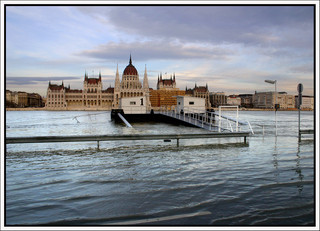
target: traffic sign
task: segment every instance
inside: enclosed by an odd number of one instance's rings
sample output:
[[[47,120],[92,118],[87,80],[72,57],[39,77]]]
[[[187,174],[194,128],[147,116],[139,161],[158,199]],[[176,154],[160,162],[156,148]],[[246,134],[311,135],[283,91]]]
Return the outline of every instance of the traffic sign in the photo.
[[[303,89],[303,86],[300,82],[297,87],[297,91],[300,93],[302,93]]]

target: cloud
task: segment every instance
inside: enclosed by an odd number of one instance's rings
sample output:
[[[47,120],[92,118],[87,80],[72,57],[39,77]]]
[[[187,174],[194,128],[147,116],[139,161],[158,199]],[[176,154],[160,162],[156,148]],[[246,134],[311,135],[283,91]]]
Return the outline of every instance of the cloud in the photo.
[[[99,14],[105,18],[106,23],[115,27],[129,38],[141,38],[146,37],[156,39],[162,38],[167,41],[178,40],[182,42],[232,43],[238,43],[250,45],[267,45],[272,44],[287,45],[289,41],[290,46],[297,45],[301,46],[308,45],[309,39],[299,35],[311,34],[313,27],[313,6],[155,6],[119,6],[117,7],[98,7],[93,10],[90,8],[82,8],[83,14],[87,9],[87,13],[93,15]],[[299,38],[295,39],[297,35]]]
[[[303,65],[295,66],[291,68],[291,71],[297,73],[312,73],[314,72],[313,65],[314,64],[305,64]]]
[[[64,77],[7,77],[6,80],[6,84],[11,85],[31,85],[36,84],[40,82],[58,81],[73,80],[79,80],[79,77],[72,77],[66,76]]]
[[[234,51],[228,48],[213,46],[208,45],[206,46],[199,44],[188,44],[170,43],[163,41],[148,41],[146,42],[140,42],[130,43],[120,42],[118,43],[112,42],[102,45],[100,45],[93,49],[89,50],[85,50],[77,54],[78,55],[108,60],[109,59],[123,59],[123,57],[127,57],[129,53],[133,53],[135,58],[142,60],[147,60],[162,59],[166,60],[175,59],[225,59],[234,54]]]

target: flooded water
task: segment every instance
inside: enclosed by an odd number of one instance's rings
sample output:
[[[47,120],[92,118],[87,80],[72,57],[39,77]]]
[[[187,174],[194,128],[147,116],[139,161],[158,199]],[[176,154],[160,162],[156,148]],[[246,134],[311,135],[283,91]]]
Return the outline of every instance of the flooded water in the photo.
[[[314,135],[303,135],[302,141],[298,143],[298,112],[277,112],[277,137],[275,133],[275,113],[271,111],[240,111],[240,119],[250,120],[255,133],[247,139],[247,144],[243,144],[243,138],[237,138],[180,140],[180,146],[176,148],[176,142],[150,141],[133,141],[101,142],[99,151],[96,142],[36,144],[8,144],[5,160],[6,185],[5,200],[5,225],[54,225],[72,226],[85,225],[89,226],[102,225],[192,225],[237,226],[249,225],[260,226],[315,226],[314,147]],[[135,123],[131,129],[110,121],[110,112],[97,112],[7,111],[6,116],[6,137],[26,136],[71,135],[136,134],[198,133],[208,132],[201,129],[160,123]],[[314,121],[314,112],[301,112],[301,129],[313,129]]]

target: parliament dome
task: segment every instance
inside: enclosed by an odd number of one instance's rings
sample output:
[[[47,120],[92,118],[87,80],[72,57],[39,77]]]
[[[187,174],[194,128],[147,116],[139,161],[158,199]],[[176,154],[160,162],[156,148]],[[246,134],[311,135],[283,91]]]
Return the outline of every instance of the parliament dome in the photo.
[[[126,65],[128,66],[124,69],[123,74],[124,75],[138,75],[138,73],[136,69],[132,64],[131,55],[130,56],[129,65]]]

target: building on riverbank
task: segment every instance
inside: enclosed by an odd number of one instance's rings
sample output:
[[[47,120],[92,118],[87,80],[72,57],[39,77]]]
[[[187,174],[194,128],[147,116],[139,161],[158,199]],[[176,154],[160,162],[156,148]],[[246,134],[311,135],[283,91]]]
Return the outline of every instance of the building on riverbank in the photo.
[[[139,80],[139,76],[137,70],[132,64],[132,60],[130,55],[129,63],[123,71],[121,82],[119,76],[118,65],[116,71],[115,86],[114,88],[110,87],[106,89],[103,89],[101,71],[98,78],[89,78],[87,73],[85,73],[83,84],[83,89],[71,89],[70,86],[66,87],[63,82],[60,84],[53,84],[49,83],[47,91],[46,109],[49,110],[109,110],[112,108],[119,108],[121,98],[142,96],[146,98],[147,107],[150,108],[149,93],[149,87],[146,69],[145,70],[143,85]]]
[[[219,106],[223,106],[227,105],[227,97],[224,92],[210,92],[209,95],[209,99],[211,106],[215,108]]]
[[[30,93],[19,91],[18,92],[14,91],[6,90],[6,107],[11,108],[16,108],[35,107],[43,107],[43,100],[41,96],[37,93]]]
[[[312,96],[302,95],[302,103],[300,107],[302,108],[300,109],[313,110],[314,110],[314,97]],[[296,94],[295,99],[295,107],[298,108],[298,97]]]
[[[208,87],[207,83],[206,86],[197,86],[197,84],[195,84],[195,87],[193,89],[189,88],[189,90],[186,86],[186,91],[185,95],[188,96],[196,97],[200,98],[204,98],[205,100],[205,106],[207,109],[211,108],[211,106]]]
[[[176,81],[175,74],[169,78],[167,79],[162,78],[162,74],[160,74],[159,76],[158,74],[157,89],[155,90],[150,90],[150,100],[152,108],[157,109],[161,107],[165,107],[165,108],[169,109],[177,104],[177,100],[176,96],[183,96],[185,95],[185,91],[181,90],[180,89],[176,87]]]
[[[290,95],[285,92],[256,92],[253,96],[253,106],[256,108],[263,108],[270,109],[275,108],[275,104],[279,104],[279,109],[294,109],[295,107],[295,99],[294,95]]]
[[[110,87],[104,90],[103,91],[102,86],[101,73],[99,73],[99,78],[89,78],[87,73],[85,73],[82,90],[76,89],[71,89],[70,86],[65,87],[63,82],[60,84],[53,84],[49,83],[47,91],[46,110],[84,110],[89,109],[99,110],[110,109],[112,104],[113,97],[113,93],[114,89]]]

